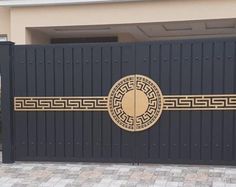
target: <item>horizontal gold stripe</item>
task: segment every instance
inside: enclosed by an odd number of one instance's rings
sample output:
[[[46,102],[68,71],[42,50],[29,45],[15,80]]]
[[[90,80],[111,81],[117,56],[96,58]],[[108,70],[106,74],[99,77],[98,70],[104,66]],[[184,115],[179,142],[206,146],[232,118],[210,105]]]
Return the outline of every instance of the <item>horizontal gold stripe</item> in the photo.
[[[17,111],[107,111],[107,97],[97,96],[93,96],[95,97],[15,97],[14,100],[14,110]]]
[[[164,104],[163,110],[236,110],[236,94],[216,94],[214,95],[167,95],[163,96]]]
[[[17,111],[108,111],[107,104],[107,96],[77,97],[70,97],[64,96],[66,97],[14,97],[14,110]],[[163,96],[163,100],[164,104],[163,110],[224,110],[236,110],[236,94],[216,94],[214,95],[167,95]]]

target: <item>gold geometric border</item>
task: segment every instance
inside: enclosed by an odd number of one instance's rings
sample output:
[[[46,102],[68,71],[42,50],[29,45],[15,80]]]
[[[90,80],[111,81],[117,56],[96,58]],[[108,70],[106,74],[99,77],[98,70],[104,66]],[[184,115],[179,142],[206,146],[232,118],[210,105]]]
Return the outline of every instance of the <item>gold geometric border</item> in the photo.
[[[90,97],[75,97],[70,97],[14,97],[14,110],[17,111],[108,111],[107,104],[107,97],[98,96]],[[216,95],[167,95],[163,96],[163,110],[236,110],[236,94],[220,94]]]
[[[162,93],[158,85],[151,79],[145,76],[136,74],[137,75],[132,75],[126,76],[121,79],[114,84],[110,91],[108,95],[108,111],[110,116],[115,124],[116,124],[121,128],[128,131],[133,132],[142,131],[147,129],[154,125],[161,115],[163,107],[163,100]],[[136,115],[136,105],[132,103],[131,99],[135,101],[142,98],[136,98],[136,91],[140,91],[147,96],[147,106],[146,111],[139,115]],[[132,90],[133,98],[128,99],[127,104],[133,107],[128,109],[131,110],[132,115],[128,115],[123,108],[123,99],[126,94]]]
[[[17,111],[107,111],[107,97],[99,96],[95,96],[93,97],[14,97],[14,110]]]
[[[164,106],[163,110],[236,110],[236,94],[216,94],[214,95],[165,95],[164,98]]]
[[[14,110],[17,111],[107,111],[108,98],[105,96],[95,96],[93,97],[14,97]],[[163,110],[236,110],[236,94],[217,94],[213,95],[167,95],[163,96],[163,101],[164,103]]]
[[[121,128],[128,131],[134,132],[135,126],[135,121],[134,116],[131,116],[126,113],[125,112],[122,106],[122,103],[124,95],[130,91],[135,90],[135,75],[130,75],[122,78],[115,83],[110,90],[110,92],[108,94],[108,111],[109,115],[115,124],[119,126]],[[131,105],[133,109],[135,109],[135,105]]]
[[[136,75],[136,81],[135,90],[138,90],[144,92],[148,99],[148,107],[146,111],[146,112],[139,116],[136,116],[135,123],[136,129],[134,130],[138,131],[142,131],[147,129],[151,127],[158,121],[161,116],[163,109],[164,104],[163,99],[163,95],[160,88],[156,83],[156,82],[149,78],[145,76],[141,75]]]
[[[219,94],[197,95],[163,95],[158,85],[151,79],[142,75],[129,75],[122,78],[115,83],[111,89],[108,96],[83,96],[79,97],[75,96],[39,97],[14,97],[14,110],[17,111],[29,112],[36,111],[61,111],[65,112],[88,111],[107,111],[114,122],[122,129],[133,132],[146,130],[156,123],[156,121],[161,117],[162,110],[167,111],[197,111],[232,110],[236,110],[236,94]],[[143,106],[144,110],[143,113],[136,116],[136,99],[143,104],[138,107]],[[124,98],[129,91],[134,91],[133,98],[129,98],[126,102]],[[134,114],[124,111],[125,102],[127,104],[129,111],[133,106]],[[147,101],[142,97],[136,98],[139,90],[147,97]]]

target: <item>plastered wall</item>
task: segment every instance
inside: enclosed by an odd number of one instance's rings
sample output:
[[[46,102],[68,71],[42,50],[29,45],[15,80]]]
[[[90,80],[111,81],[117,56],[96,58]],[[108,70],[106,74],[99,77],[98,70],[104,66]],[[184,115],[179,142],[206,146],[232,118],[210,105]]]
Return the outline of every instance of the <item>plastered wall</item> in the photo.
[[[9,39],[10,37],[10,9],[8,8],[4,8],[0,7],[0,35],[7,35],[8,37]]]
[[[19,7],[11,8],[10,27],[11,40],[19,44],[31,43],[33,40],[32,36],[28,36],[29,34],[27,28],[37,27],[60,26],[81,26],[90,25],[123,24],[143,23],[162,22],[187,21],[196,20],[225,19],[232,18],[236,18],[236,1],[234,0],[178,0],[154,0],[156,1],[140,2],[118,3],[92,4],[88,4],[64,6]],[[9,14],[3,14],[7,17],[3,19],[9,20],[8,19]],[[8,31],[6,22],[4,28]],[[125,36],[119,38],[127,38]]]

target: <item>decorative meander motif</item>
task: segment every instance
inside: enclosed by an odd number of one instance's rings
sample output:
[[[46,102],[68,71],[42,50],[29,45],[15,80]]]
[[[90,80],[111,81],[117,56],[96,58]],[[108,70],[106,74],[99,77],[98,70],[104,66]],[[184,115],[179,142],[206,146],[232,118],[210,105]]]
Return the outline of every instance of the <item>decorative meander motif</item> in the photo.
[[[125,77],[120,80],[112,87],[108,96],[108,111],[113,121],[120,127],[124,129],[129,131],[133,131],[134,127],[134,116],[128,115],[124,110],[122,106],[122,102],[125,94],[133,90],[134,90],[135,84],[135,77],[133,76],[127,76],[129,77]],[[132,111],[132,106],[131,109]]]
[[[14,100],[14,107],[15,111],[107,111],[107,97],[15,97]]]
[[[230,94],[228,95],[227,94],[223,95],[176,95],[164,96],[164,110],[236,110],[236,94]]]
[[[156,83],[149,78],[145,77],[146,76],[137,75],[136,78],[136,90],[138,90],[144,93],[146,96],[148,100],[147,108],[145,112],[141,115],[136,115],[136,120],[135,122],[136,130],[140,131],[149,128],[156,123],[156,122],[159,118],[162,112],[163,106],[163,97],[160,89]],[[141,98],[136,97],[136,100],[138,100]],[[143,102],[141,99],[140,102]]]
[[[142,75],[130,75],[125,77],[124,77],[116,82],[111,89],[108,96],[74,97],[14,97],[14,110],[17,111],[108,111],[110,116],[115,124],[117,124],[122,129],[133,132],[136,131],[141,131],[149,128],[155,124],[160,117],[163,110],[236,110],[236,94],[192,95],[163,95],[158,85],[154,81],[147,77]]]
[[[154,81],[147,77],[140,75],[134,75],[136,76],[131,75],[123,78],[116,82],[112,88],[108,96],[108,111],[111,117],[116,124],[123,129],[130,131],[141,131],[151,127],[159,118],[163,107],[162,94],[159,88]]]

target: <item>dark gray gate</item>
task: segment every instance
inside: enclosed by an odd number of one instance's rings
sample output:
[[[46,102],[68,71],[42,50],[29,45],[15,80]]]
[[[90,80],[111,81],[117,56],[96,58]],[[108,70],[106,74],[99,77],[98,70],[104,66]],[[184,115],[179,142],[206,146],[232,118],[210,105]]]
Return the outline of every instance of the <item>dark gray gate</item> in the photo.
[[[236,93],[236,51],[235,39],[213,39],[211,40],[191,40],[151,43],[136,45],[136,73],[142,74],[146,75],[156,81],[165,95],[181,95],[214,94],[231,94]],[[174,111],[163,111],[162,115],[158,123],[149,130],[141,132],[136,134],[136,162],[173,163],[226,164],[231,164],[235,165],[236,161],[236,134],[235,111],[231,110],[225,110],[213,111],[209,110],[197,111],[192,110],[188,111],[180,110]],[[232,99],[235,104],[235,95]]]
[[[15,88],[14,93],[15,96],[96,96],[107,95],[113,83],[118,79],[128,74],[134,74],[134,45],[105,45],[99,46],[87,45],[81,46],[77,45],[69,46],[54,45],[52,46],[15,46],[14,77],[13,87]],[[113,125],[108,113],[104,112],[59,112],[15,112],[15,148],[16,146],[15,157],[16,160],[46,160],[69,161],[98,161],[103,162],[107,161],[122,162],[133,162],[133,135]]]
[[[7,163],[20,160],[55,161],[84,161],[141,163],[145,162],[160,163],[225,164],[236,165],[236,141],[235,114],[234,109],[236,102],[236,72],[236,39],[225,39],[193,40],[124,44],[43,45],[15,45],[11,43],[1,43],[0,48],[0,57],[2,72],[2,106],[4,133],[3,161]],[[14,111],[14,97],[67,97],[79,96],[88,97],[107,96],[113,85],[124,76],[137,74],[145,75],[155,81],[159,86],[164,96],[173,95],[180,96],[185,95],[191,110],[182,109],[180,100],[174,101],[174,107],[179,110],[163,110],[160,119],[149,129],[139,132],[128,132],[115,125],[107,112],[101,111],[20,111]],[[210,108],[212,100],[203,101],[204,97],[200,98],[202,102],[206,102],[207,106],[199,105],[201,109],[193,110],[200,95],[212,95],[220,93],[223,97],[218,100],[217,104],[220,109],[214,110]],[[191,100],[191,95],[196,95],[195,100]],[[226,93],[228,98],[223,98]]]

